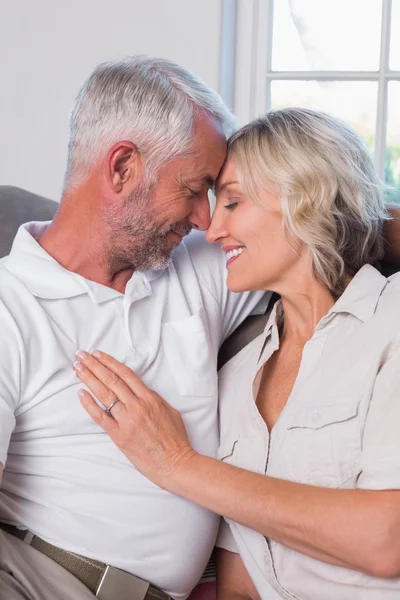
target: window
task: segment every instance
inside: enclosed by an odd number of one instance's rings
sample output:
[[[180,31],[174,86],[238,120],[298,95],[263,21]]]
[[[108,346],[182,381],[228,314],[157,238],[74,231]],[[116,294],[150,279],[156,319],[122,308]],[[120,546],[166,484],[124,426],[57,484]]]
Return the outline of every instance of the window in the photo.
[[[381,177],[395,188],[388,192],[388,199],[400,202],[400,0],[238,0],[236,7],[236,75],[232,104],[242,121],[247,121],[270,109],[291,106],[303,106],[328,112],[344,119],[362,136],[370,149]]]

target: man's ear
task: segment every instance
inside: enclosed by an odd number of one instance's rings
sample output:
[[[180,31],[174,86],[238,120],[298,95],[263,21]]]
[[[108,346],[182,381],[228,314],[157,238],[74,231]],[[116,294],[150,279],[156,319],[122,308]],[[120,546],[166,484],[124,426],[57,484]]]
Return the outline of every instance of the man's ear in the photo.
[[[121,193],[124,189],[130,192],[135,186],[142,176],[142,163],[141,156],[135,145],[128,141],[122,141],[113,146],[107,156],[107,178],[116,193]]]

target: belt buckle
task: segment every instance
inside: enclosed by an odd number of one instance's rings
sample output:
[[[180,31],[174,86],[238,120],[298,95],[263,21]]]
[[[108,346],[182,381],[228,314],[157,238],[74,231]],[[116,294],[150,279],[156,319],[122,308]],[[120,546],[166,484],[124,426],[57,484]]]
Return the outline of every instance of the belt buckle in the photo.
[[[150,584],[134,575],[117,568],[107,565],[96,592],[96,597],[100,600],[114,600],[118,597],[118,600],[144,600]]]

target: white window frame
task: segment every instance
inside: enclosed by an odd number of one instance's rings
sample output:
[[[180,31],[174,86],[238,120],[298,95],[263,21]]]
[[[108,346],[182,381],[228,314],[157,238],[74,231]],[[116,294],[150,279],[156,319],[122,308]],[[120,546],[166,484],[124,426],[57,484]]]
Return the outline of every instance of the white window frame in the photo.
[[[273,12],[274,0],[222,0],[222,25],[220,90],[225,100],[239,118],[242,125],[269,110],[271,106],[271,82],[278,80],[350,81],[375,81],[378,85],[378,91],[375,138],[375,163],[380,176],[384,176],[388,95],[388,82],[393,81],[400,81],[400,71],[394,71],[389,69],[392,0],[382,0],[382,13],[380,59],[379,71],[272,71]]]

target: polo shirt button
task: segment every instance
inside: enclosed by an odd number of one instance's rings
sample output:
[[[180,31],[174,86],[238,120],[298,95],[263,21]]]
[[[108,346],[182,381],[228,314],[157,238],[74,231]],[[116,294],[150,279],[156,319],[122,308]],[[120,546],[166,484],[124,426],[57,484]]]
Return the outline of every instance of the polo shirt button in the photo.
[[[320,417],[321,416],[319,412],[314,412],[312,415],[312,421],[315,423],[319,421]]]

